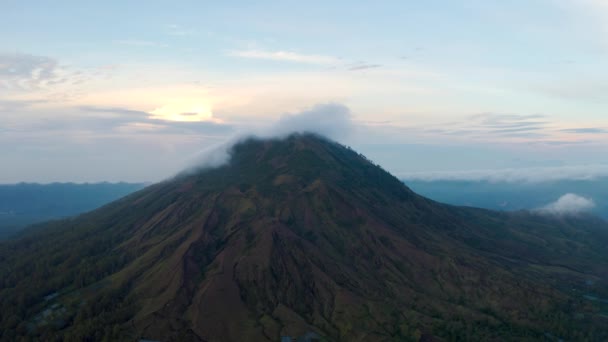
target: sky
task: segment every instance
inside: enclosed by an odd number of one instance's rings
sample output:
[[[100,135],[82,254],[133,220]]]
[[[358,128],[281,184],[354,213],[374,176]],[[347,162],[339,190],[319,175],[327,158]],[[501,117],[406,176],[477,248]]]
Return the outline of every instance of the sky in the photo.
[[[290,117],[313,112],[313,117],[349,114],[349,131],[335,138],[360,151],[396,175],[405,178],[486,178],[492,175],[544,178],[576,178],[608,176],[608,1],[603,0],[321,1],[45,1],[1,0],[0,5],[0,183],[31,182],[159,181],[189,165],[198,153],[244,132],[262,130]]]

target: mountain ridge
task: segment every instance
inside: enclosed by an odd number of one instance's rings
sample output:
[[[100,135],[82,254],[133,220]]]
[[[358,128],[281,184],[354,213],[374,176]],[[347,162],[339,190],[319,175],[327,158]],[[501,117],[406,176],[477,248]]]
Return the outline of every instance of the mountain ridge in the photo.
[[[526,340],[551,335],[574,339],[608,336],[602,303],[583,298],[588,292],[605,299],[608,263],[605,247],[608,240],[606,225],[592,218],[557,218],[525,213],[504,213],[444,205],[415,194],[399,180],[349,148],[312,134],[294,134],[282,140],[249,139],[234,146],[230,163],[219,167],[188,173],[154,185],[77,218],[49,224],[42,229],[0,245],[1,312],[15,312],[14,316],[0,314],[3,341],[25,335],[61,340],[145,339],[193,341],[279,340],[280,336],[300,336],[313,331],[327,340],[347,340],[494,339]],[[47,318],[39,316],[56,305]]]

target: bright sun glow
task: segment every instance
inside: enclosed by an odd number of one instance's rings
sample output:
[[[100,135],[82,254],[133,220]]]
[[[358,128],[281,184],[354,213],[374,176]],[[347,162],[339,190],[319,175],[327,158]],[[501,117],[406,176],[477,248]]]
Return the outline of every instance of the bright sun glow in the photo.
[[[220,120],[214,118],[210,106],[199,102],[189,101],[185,101],[177,101],[162,106],[150,112],[154,116],[151,118],[156,119],[169,121],[192,122],[208,121],[217,122]]]

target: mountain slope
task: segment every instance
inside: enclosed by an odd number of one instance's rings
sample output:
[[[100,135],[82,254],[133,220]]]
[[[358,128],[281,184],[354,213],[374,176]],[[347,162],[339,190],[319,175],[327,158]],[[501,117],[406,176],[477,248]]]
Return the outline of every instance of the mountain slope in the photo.
[[[415,194],[394,177],[348,148],[313,135],[294,135],[284,140],[248,140],[233,147],[231,164],[214,169],[191,172],[147,188],[93,212],[46,226],[0,246],[0,321],[3,341],[28,335],[47,340],[131,340],[143,338],[165,341],[277,341],[282,336],[301,336],[312,331],[327,340],[360,341],[418,340],[422,339],[519,340],[558,337],[572,339],[608,339],[608,322],[602,298],[608,297],[608,228],[604,222],[590,217],[550,218],[524,213],[511,214],[442,205]]]

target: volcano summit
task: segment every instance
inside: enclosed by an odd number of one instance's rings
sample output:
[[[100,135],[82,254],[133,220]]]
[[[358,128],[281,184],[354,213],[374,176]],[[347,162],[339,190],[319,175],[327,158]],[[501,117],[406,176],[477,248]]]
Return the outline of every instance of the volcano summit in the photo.
[[[65,341],[108,341],[145,339],[163,341],[279,341],[283,337],[311,336],[328,341],[532,340],[537,339],[608,340],[608,314],[604,298],[608,298],[608,226],[604,221],[588,216],[554,216],[523,212],[508,213],[444,205],[418,195],[393,176],[349,148],[313,134],[294,134],[282,140],[247,139],[232,148],[228,165],[190,172],[151,186],[87,214],[35,227],[16,239],[0,243],[0,339],[4,341],[26,340]]]

